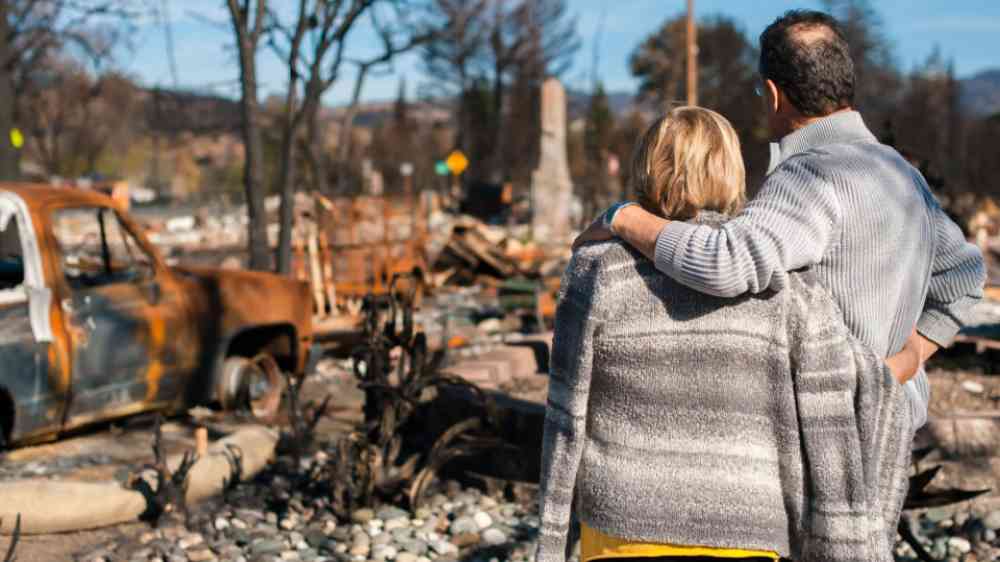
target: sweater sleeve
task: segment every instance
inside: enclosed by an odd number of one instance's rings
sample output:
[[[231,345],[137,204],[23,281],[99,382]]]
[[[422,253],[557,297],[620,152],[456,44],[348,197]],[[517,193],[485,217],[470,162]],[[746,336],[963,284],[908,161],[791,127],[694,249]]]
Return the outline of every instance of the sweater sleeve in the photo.
[[[961,230],[938,205],[934,205],[934,222],[936,246],[927,298],[917,325],[918,332],[941,346],[948,346],[965,323],[971,307],[982,299],[986,273],[982,254],[978,248],[966,240]]]
[[[681,283],[700,292],[723,297],[734,297],[748,292],[759,293],[769,289],[780,290],[786,286],[789,271],[818,263],[836,236],[841,222],[841,207],[830,182],[815,163],[804,157],[797,157],[788,160],[769,176],[759,193],[737,217],[721,226],[697,225],[675,221],[668,224],[659,234],[655,249],[656,268]]]
[[[593,352],[592,339],[600,321],[595,305],[598,301],[597,293],[599,289],[596,260],[587,256],[589,252],[585,249],[573,256],[562,282],[562,290],[556,314],[548,395],[544,427],[540,484],[540,505],[541,527],[536,558],[538,562],[564,562],[573,505],[573,495],[585,440],[587,407],[589,395]]]

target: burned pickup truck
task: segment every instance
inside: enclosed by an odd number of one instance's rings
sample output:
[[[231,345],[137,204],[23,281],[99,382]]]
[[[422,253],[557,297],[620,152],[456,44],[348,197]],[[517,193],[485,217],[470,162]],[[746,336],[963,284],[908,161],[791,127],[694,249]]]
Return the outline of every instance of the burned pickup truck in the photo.
[[[280,400],[282,372],[303,373],[312,347],[312,299],[307,284],[268,273],[168,266],[131,218],[109,198],[93,192],[44,186],[0,184],[0,445],[22,444],[55,438],[61,432],[91,423],[151,410],[175,412],[197,405],[216,403],[224,407],[251,406],[258,415],[272,414]]]

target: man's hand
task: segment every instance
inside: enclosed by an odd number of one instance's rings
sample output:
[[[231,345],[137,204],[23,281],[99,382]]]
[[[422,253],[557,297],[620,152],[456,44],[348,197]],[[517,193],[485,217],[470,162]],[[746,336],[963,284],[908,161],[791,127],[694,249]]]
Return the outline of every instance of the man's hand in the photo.
[[[925,361],[931,357],[940,348],[937,344],[925,338],[914,329],[908,338],[901,351],[887,359],[886,363],[899,383],[904,384],[914,377],[922,367]]]
[[[598,218],[585,229],[574,241],[572,247],[574,252],[582,245],[589,242],[609,240],[614,237],[614,233],[605,227],[601,218]]]
[[[899,384],[904,384],[914,377],[918,373],[921,366],[920,355],[919,350],[913,349],[905,346],[900,352],[888,358],[885,362],[888,367]]]
[[[607,228],[603,223],[603,214],[581,234],[574,242],[573,246],[574,252],[582,244],[593,241],[604,241],[616,236],[638,250],[650,260],[655,260],[655,249],[657,238],[661,230],[668,224],[667,220],[644,210],[641,206],[634,204],[619,209],[613,219],[612,229]]]

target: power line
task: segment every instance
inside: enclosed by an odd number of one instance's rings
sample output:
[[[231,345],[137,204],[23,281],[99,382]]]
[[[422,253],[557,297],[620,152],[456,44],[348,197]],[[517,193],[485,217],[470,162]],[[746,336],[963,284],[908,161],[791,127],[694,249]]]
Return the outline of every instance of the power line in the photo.
[[[169,5],[168,0],[161,0],[160,5],[159,16],[165,33],[167,57],[171,75],[173,87],[177,90],[179,83],[172,29],[172,25],[169,13]]]
[[[697,105],[698,101],[698,62],[697,31],[694,16],[694,0],[687,0],[686,55],[687,53],[687,105]]]
[[[595,91],[597,86],[598,78],[600,55],[600,50],[606,23],[607,7],[607,3],[602,5],[601,12],[595,32],[593,42],[593,48],[591,66],[591,91]]]

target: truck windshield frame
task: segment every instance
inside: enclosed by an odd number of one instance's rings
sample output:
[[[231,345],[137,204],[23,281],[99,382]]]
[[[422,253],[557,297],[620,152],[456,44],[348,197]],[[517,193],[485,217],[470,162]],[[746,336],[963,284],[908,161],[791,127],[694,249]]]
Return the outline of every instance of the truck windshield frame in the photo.
[[[53,210],[51,218],[52,229],[58,246],[63,277],[71,288],[96,287],[119,283],[142,283],[154,279],[156,274],[155,260],[142,245],[138,238],[114,209],[100,206],[83,206],[79,207],[63,207]]]

